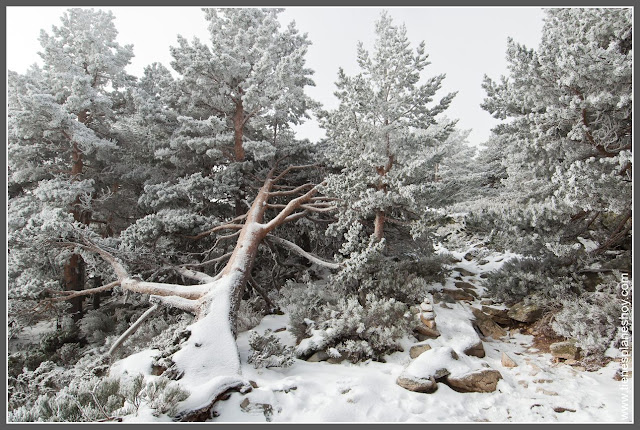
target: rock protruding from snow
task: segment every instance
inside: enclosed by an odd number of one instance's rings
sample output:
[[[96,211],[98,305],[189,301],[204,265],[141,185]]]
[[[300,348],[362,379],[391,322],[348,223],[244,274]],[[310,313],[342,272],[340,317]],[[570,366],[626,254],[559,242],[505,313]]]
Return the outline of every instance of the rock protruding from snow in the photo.
[[[462,289],[456,288],[446,288],[442,290],[443,301],[448,301],[444,299],[447,296],[451,297],[455,301],[468,301],[470,302],[474,300],[474,296],[468,292]]]
[[[476,274],[474,273],[461,267],[454,267],[453,271],[454,270],[456,271],[462,276],[473,276]]]
[[[534,304],[525,304],[524,302],[520,302],[511,307],[507,314],[510,318],[517,321],[526,323],[533,322],[537,321],[542,316],[543,312],[541,308]]]
[[[467,357],[458,355],[452,347],[440,347],[425,351],[416,358],[403,372],[397,379],[397,384],[408,390],[429,393],[435,392],[437,388],[436,383],[440,381],[461,392],[490,392],[495,391],[498,381],[503,377],[498,371],[486,368],[486,363]]]
[[[513,368],[518,366],[516,362],[504,352],[503,351],[501,358],[501,363],[503,367],[509,368]]]
[[[501,327],[488,315],[479,309],[475,308],[470,308],[475,318],[474,322],[484,337],[491,337],[494,339],[499,339],[507,334],[505,330]]]
[[[400,375],[395,382],[400,386],[410,391],[418,392],[423,393],[434,393],[437,389],[437,384],[434,378],[426,379]]]
[[[332,358],[324,351],[317,351],[309,357],[306,361],[309,362],[317,362],[326,361],[330,358]]]
[[[570,340],[559,342],[554,343],[550,345],[550,351],[553,357],[567,360],[570,359],[574,359],[574,360],[578,358],[578,348],[576,344],[576,340],[570,338]]]
[[[421,355],[423,353],[427,351],[432,349],[432,347],[428,344],[423,344],[419,345],[415,345],[411,347],[409,352],[412,359],[414,359]]]
[[[487,306],[481,302],[482,306],[483,305],[481,309],[483,313],[487,314],[495,323],[507,325],[511,324],[512,320],[509,318],[507,309],[503,309],[491,306]]]
[[[453,389],[460,392],[482,392],[486,393],[496,391],[498,381],[503,378],[499,371],[491,369],[483,369],[481,370],[459,376],[453,375],[448,375],[446,382]]]
[[[482,341],[479,340],[478,342],[468,347],[463,351],[466,355],[470,356],[474,356],[479,358],[483,358],[486,355]]]

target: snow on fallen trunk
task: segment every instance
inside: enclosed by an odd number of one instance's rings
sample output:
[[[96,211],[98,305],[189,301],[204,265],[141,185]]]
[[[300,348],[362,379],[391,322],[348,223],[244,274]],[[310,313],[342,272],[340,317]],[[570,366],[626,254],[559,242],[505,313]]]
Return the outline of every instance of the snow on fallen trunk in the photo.
[[[240,371],[240,362],[235,339],[233,333],[229,314],[234,281],[233,276],[225,276],[218,280],[215,285],[205,297],[208,302],[208,307],[203,316],[187,328],[191,333],[189,338],[173,356],[173,360],[184,375],[179,381],[187,390],[207,382],[212,376],[231,375],[238,375]]]

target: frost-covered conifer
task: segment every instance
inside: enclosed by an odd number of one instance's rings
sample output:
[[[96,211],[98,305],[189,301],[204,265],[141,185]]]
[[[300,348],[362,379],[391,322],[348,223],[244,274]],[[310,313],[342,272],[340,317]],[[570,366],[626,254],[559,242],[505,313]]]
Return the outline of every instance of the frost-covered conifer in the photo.
[[[448,107],[455,94],[448,94],[437,102],[433,101],[445,75],[438,75],[425,80],[422,72],[428,64],[424,41],[413,51],[408,40],[405,26],[394,26],[391,19],[385,12],[375,25],[376,39],[373,53],[369,53],[361,43],[358,47],[357,59],[361,72],[355,76],[348,76],[340,69],[338,78],[336,95],[340,102],[337,109],[322,114],[322,125],[327,131],[328,157],[340,173],[328,177],[325,191],[343,200],[344,204],[339,214],[338,231],[346,231],[355,223],[373,221],[373,232],[377,240],[385,238],[385,226],[390,222],[403,222],[421,215],[425,208],[425,196],[433,188],[441,147],[455,127],[455,122],[440,122],[435,118]]]
[[[484,86],[488,96],[482,107],[505,122],[494,129],[502,143],[498,149],[507,174],[503,182],[510,203],[503,208],[507,217],[519,228],[542,236],[536,242],[559,256],[574,252],[576,247],[593,256],[628,242],[631,225],[631,203],[632,137],[631,132],[632,90],[631,9],[548,9],[540,45],[536,50],[526,48],[510,40],[508,46],[509,75],[496,82],[486,77]],[[583,243],[596,243],[593,247]]]
[[[114,178],[109,174],[111,165],[116,159],[117,146],[114,140],[112,126],[116,113],[122,110],[124,99],[123,89],[132,79],[124,70],[133,55],[131,46],[121,46],[116,40],[117,33],[111,13],[84,9],[71,9],[62,16],[60,27],[54,26],[50,34],[42,30],[40,37],[43,68],[33,67],[24,76],[9,71],[8,142],[8,180],[10,199],[8,206],[10,247],[9,272],[11,294],[32,298],[45,288],[76,290],[84,288],[85,263],[80,255],[52,248],[51,241],[72,238],[74,229],[96,228],[107,234],[111,214],[103,209],[113,190]],[[72,310],[77,318],[81,311],[81,303],[76,301]]]

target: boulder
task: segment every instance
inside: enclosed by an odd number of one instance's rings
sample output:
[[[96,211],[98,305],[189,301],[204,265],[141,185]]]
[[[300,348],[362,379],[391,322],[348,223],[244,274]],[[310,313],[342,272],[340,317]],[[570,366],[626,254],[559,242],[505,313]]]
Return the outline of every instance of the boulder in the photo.
[[[465,289],[464,290],[470,289],[472,290],[476,288],[475,285],[468,282],[461,281],[458,281],[454,283],[457,288]]]
[[[437,338],[441,335],[439,331],[438,330],[434,328],[430,328],[425,325],[421,325],[417,327],[416,326],[415,331],[418,333],[424,336],[428,339],[433,339]]]
[[[537,321],[542,316],[543,312],[541,308],[534,304],[525,304],[522,302],[520,302],[511,307],[507,314],[511,319],[521,322],[525,322],[525,323]]]
[[[401,375],[397,378],[396,383],[400,386],[410,391],[418,392],[423,393],[434,393],[437,389],[437,383],[433,377],[427,379]]]
[[[475,297],[465,291],[461,289],[454,288],[452,289],[443,289],[442,295],[451,297],[455,301],[473,301]],[[442,300],[445,301],[447,300]]]
[[[513,368],[518,366],[513,359],[503,352],[501,358],[501,365],[507,368]]]
[[[424,352],[429,350],[433,348],[428,344],[423,344],[421,345],[415,345],[410,348],[410,357],[413,359],[417,358],[418,356]]]
[[[574,360],[578,358],[578,348],[576,344],[576,340],[571,339],[566,341],[558,342],[554,343],[550,345],[550,351],[553,357],[568,360]]]
[[[501,327],[496,324],[491,317],[480,310],[476,308],[471,308],[473,314],[475,318],[474,323],[483,336],[487,337],[491,337],[494,339],[499,339],[507,334],[505,330]]]
[[[501,309],[493,307],[482,305],[482,312],[490,316],[493,321],[499,324],[504,324],[506,325],[511,323],[511,319],[509,318],[507,309]]]
[[[449,375],[444,382],[456,391],[463,392],[493,392],[496,390],[498,381],[503,378],[499,371],[491,369],[484,369],[459,376],[455,376]]]
[[[480,302],[482,306],[486,305],[490,305],[494,304],[494,301],[491,299],[484,299]]]
[[[485,352],[482,341],[478,341],[478,342],[464,349],[464,354],[470,356],[474,356],[480,358],[481,358],[485,357]]]
[[[459,275],[466,276],[473,276],[476,274],[460,267],[455,267],[454,270],[461,274]]]
[[[306,361],[309,362],[317,362],[326,361],[330,358],[332,358],[324,351],[318,351],[309,357]]]
[[[463,258],[468,261],[470,261],[474,259],[474,257],[471,253],[470,251],[469,253],[465,254]]]

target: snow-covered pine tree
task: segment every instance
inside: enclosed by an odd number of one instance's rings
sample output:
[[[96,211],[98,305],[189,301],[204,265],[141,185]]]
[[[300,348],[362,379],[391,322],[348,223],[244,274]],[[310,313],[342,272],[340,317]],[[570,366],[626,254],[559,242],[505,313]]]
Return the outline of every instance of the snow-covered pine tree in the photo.
[[[172,67],[181,75],[177,83],[180,93],[177,103],[180,126],[164,155],[173,156],[184,147],[227,166],[226,177],[235,176],[235,182],[229,185],[234,188],[236,217],[246,211],[246,188],[242,181],[247,167],[244,162],[248,160],[268,160],[274,156],[276,147],[292,124],[297,124],[307,116],[306,110],[315,104],[304,93],[304,87],[313,83],[310,78],[312,71],[304,66],[304,57],[310,43],[306,36],[299,34],[293,22],[283,30],[277,18],[282,9],[239,8],[203,9],[211,36],[209,46],[195,38],[191,43],[181,37],[177,38],[179,45],[170,49],[173,57]]]
[[[341,199],[337,231],[344,231],[363,221],[372,227],[376,241],[385,238],[385,226],[390,222],[407,222],[425,209],[425,196],[436,172],[438,148],[455,128],[455,122],[444,122],[437,127],[436,116],[446,110],[456,93],[448,94],[436,103],[432,103],[445,75],[438,75],[421,82],[422,72],[428,64],[424,41],[413,53],[404,26],[395,26],[387,13],[383,13],[375,25],[376,39],[373,55],[359,43],[357,58],[361,73],[350,78],[340,69],[338,78],[336,95],[340,103],[337,109],[321,114],[321,124],[327,131],[329,159],[341,173],[327,177],[326,192]]]
[[[482,107],[504,122],[494,130],[502,143],[493,149],[499,151],[507,176],[503,182],[510,204],[501,210],[513,226],[503,232],[521,238],[523,230],[538,235],[537,250],[530,248],[532,252],[554,253],[559,256],[573,253],[579,247],[589,260],[611,249],[629,249],[631,223],[632,113],[632,22],[630,9],[572,9],[548,9],[539,48],[533,51],[510,40],[508,46],[509,75],[496,83],[487,77],[483,85],[488,95]]]
[[[85,282],[85,263],[79,254],[51,248],[51,242],[74,237],[74,228],[106,228],[110,214],[97,208],[97,200],[104,209],[104,201],[109,199],[113,178],[108,172],[116,157],[117,145],[111,138],[115,113],[122,107],[123,97],[121,90],[132,81],[124,70],[133,55],[131,46],[121,46],[116,40],[117,33],[111,13],[84,9],[71,9],[62,16],[60,27],[53,27],[51,34],[41,31],[43,69],[34,66],[25,76],[9,71],[8,141],[8,184],[10,192],[8,215],[10,256],[9,263],[10,294],[33,299],[47,289],[82,290]],[[81,300],[76,300],[71,309],[74,318],[80,318],[82,311]]]

